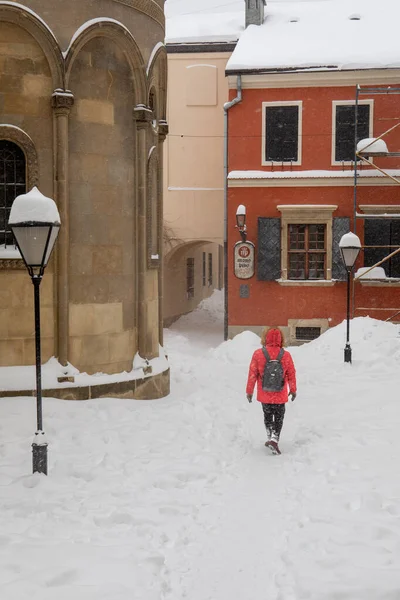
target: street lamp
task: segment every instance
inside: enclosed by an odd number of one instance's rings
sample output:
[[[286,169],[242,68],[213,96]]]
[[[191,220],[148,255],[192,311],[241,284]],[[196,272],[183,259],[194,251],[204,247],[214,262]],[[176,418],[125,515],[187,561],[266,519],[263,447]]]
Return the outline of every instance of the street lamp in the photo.
[[[246,226],[246,207],[243,205],[239,205],[236,212],[236,217],[237,227],[242,238],[243,242],[245,242],[247,237]]]
[[[347,273],[347,324],[346,345],[344,351],[344,362],[352,363],[352,352],[349,339],[350,339],[350,287],[351,273],[361,248],[361,242],[357,235],[350,232],[342,236],[339,245],[342,257]]]
[[[60,229],[60,217],[55,202],[51,199],[44,196],[35,186],[30,192],[16,197],[11,208],[9,226],[13,233],[17,245],[28,271],[34,286],[35,340],[36,368],[36,388],[37,430],[32,444],[33,462],[33,473],[37,472],[47,474],[47,443],[43,429],[42,410],[41,365],[40,316],[40,302],[39,287]]]

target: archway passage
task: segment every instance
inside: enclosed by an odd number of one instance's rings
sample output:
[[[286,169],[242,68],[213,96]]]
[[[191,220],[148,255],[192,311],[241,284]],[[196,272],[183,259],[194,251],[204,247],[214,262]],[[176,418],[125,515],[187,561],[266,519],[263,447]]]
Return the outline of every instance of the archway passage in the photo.
[[[222,286],[223,266],[223,253],[221,245],[205,240],[193,240],[176,246],[166,255],[164,267],[164,326],[168,327],[183,315],[187,314],[196,309],[201,302],[211,297],[216,290],[221,290]]]

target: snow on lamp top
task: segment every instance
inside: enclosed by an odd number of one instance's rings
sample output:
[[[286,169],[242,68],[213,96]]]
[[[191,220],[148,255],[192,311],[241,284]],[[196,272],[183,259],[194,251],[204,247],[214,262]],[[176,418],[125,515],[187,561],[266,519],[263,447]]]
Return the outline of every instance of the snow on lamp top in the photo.
[[[13,202],[10,214],[9,223],[11,225],[28,222],[49,223],[60,224],[60,216],[54,200],[45,196],[39,191],[37,187],[33,187],[30,192],[17,196]]]
[[[361,248],[361,244],[360,240],[358,236],[351,232],[348,233],[343,235],[339,243],[340,248]]]
[[[368,153],[366,152],[377,153],[387,153],[388,149],[386,143],[383,139],[370,138],[366,138],[359,141],[357,145],[357,152],[363,152]]]

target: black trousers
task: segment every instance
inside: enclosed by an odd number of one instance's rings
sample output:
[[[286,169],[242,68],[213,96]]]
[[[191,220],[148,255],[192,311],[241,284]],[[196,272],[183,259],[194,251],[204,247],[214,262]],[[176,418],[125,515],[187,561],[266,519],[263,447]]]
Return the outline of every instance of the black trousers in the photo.
[[[263,403],[262,407],[264,415],[264,422],[268,435],[272,435],[279,440],[280,434],[282,429],[286,407],[285,404],[269,404]]]

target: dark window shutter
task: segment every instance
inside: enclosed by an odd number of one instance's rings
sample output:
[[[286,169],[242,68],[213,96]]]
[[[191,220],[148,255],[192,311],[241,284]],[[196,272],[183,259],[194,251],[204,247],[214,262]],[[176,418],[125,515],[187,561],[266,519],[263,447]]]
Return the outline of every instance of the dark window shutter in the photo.
[[[354,161],[355,153],[354,141],[355,141],[355,105],[338,105],[336,108],[336,124],[335,147],[335,161]],[[369,129],[370,105],[358,105],[358,112],[357,142],[361,140],[369,137]]]
[[[347,279],[347,274],[340,251],[339,243],[342,236],[350,231],[350,219],[347,217],[337,217],[333,218],[332,231],[332,279],[343,281]]]
[[[299,116],[299,106],[271,106],[265,108],[266,137],[265,160],[269,161],[286,162],[292,161],[295,162],[298,160],[298,138]]]
[[[280,279],[281,275],[281,218],[270,218],[258,217],[258,224],[257,276],[259,280],[270,281]]]
[[[377,219],[365,218],[364,235],[364,246],[381,246],[390,245],[391,220],[387,219]],[[380,261],[391,252],[389,248],[365,248],[364,255],[364,267],[370,267]],[[386,275],[390,277],[390,266],[389,262],[386,262],[381,265],[385,270]]]
[[[400,219],[393,219],[391,222],[391,245],[400,247]],[[390,259],[391,264],[390,277],[400,278],[400,253],[399,253]],[[390,253],[396,250],[396,248],[390,248]]]

